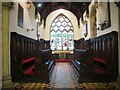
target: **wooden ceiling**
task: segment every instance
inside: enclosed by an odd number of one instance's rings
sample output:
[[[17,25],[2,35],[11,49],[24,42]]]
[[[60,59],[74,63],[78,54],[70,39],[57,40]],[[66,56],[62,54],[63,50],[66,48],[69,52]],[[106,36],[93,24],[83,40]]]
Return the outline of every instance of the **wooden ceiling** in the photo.
[[[41,15],[42,17],[42,19],[46,21],[47,16],[52,12],[55,10],[63,8],[61,9],[63,9],[67,10],[71,12],[77,17],[78,21],[79,24],[79,20],[82,16],[85,11],[88,11],[88,7],[90,3],[91,2],[33,2],[34,6],[35,4],[36,11],[36,15],[38,11]],[[38,7],[38,4],[41,4],[41,7]]]

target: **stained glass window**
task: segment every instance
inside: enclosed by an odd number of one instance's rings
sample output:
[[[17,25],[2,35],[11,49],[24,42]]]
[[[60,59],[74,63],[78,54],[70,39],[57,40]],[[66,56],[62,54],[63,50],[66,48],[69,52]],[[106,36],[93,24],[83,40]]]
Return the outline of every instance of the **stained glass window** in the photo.
[[[73,50],[74,49],[73,45],[74,47],[73,37],[74,33],[73,35],[73,27],[71,22],[67,17],[62,14],[60,15],[55,19],[54,20],[52,23],[51,27],[50,31],[51,30],[50,38],[51,40],[50,39],[51,49],[54,50]]]

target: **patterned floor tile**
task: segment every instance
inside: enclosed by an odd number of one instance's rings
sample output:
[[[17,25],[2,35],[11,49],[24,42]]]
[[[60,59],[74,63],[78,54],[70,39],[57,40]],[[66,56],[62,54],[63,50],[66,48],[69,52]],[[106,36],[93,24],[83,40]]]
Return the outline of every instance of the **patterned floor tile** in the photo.
[[[69,63],[66,63],[65,65],[61,63],[62,64],[57,63],[50,78],[50,82],[49,84],[41,83],[18,83],[14,84],[14,86],[9,90],[120,90],[119,88],[115,88],[117,87],[113,84],[111,83],[81,83],[81,85],[78,81],[78,78],[76,74],[72,68]],[[66,72],[71,74],[69,75],[67,74],[69,77],[69,79],[65,79],[68,77],[66,77],[63,79],[62,78],[58,80],[62,80],[65,84],[68,84],[72,82],[72,83],[74,83],[69,85],[73,85],[72,88],[68,88],[68,85],[65,89],[62,84],[61,88],[59,87],[60,88],[56,88],[56,85],[60,85],[60,83],[56,82],[58,79],[58,75],[59,75],[57,70],[58,70],[62,70],[62,68],[61,69],[60,69],[60,65],[65,68],[63,68],[64,69],[68,68],[67,69],[68,71]],[[66,80],[70,81],[71,82],[67,82],[63,80]],[[70,75],[71,77],[72,80],[68,80],[70,79]],[[66,74],[65,71],[63,74]],[[63,77],[65,76],[60,76]],[[60,71],[62,72],[64,71]]]

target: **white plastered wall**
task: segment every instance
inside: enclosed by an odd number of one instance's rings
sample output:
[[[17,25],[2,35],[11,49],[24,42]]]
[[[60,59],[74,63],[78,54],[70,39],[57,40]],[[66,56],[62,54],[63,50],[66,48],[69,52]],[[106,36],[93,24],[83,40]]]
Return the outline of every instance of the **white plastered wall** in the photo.
[[[37,28],[36,27],[35,14],[35,8],[32,2],[31,6],[32,7],[28,10],[26,6],[26,2],[14,2],[14,6],[13,7],[10,11],[9,24],[9,31],[12,32],[16,32],[25,36],[35,39],[37,39],[36,34],[37,29],[36,31]],[[23,28],[22,28],[17,25],[18,24],[17,20],[18,22],[18,4],[20,4],[23,8],[24,15],[23,18],[24,16],[23,23]],[[27,33],[27,29],[32,30],[30,29],[35,29],[32,31],[28,31]]]

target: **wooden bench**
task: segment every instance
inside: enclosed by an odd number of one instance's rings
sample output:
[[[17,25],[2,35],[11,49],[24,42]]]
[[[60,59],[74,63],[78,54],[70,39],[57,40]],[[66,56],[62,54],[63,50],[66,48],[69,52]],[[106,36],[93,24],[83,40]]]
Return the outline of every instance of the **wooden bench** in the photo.
[[[36,73],[34,72],[35,66],[35,58],[34,57],[30,58],[25,60],[24,59],[22,63],[23,69],[23,74],[27,75],[34,74]]]

